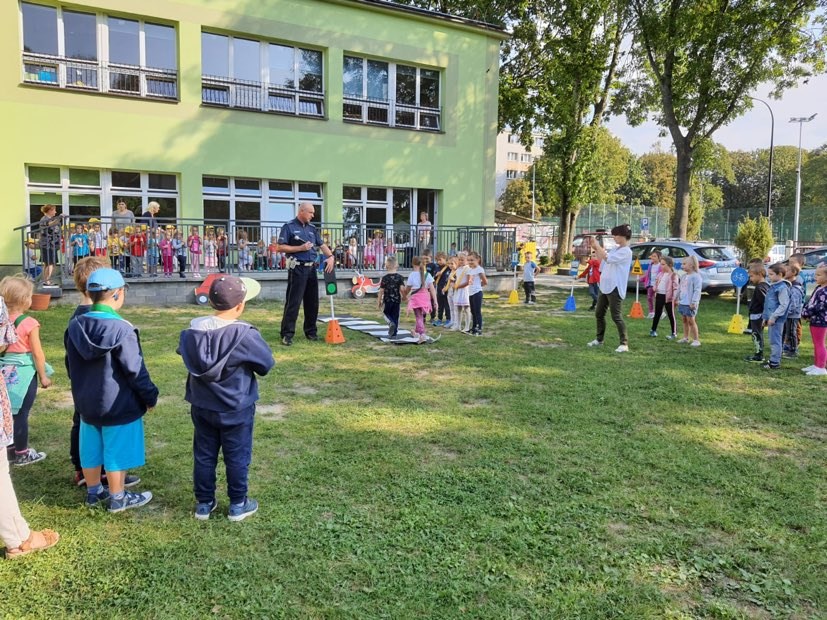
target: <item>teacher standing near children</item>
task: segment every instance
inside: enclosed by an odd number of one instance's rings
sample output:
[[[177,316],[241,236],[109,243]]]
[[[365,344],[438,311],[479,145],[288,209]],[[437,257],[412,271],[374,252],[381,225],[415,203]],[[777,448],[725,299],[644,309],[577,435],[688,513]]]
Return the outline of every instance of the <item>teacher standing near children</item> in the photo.
[[[611,313],[612,319],[617,327],[620,343],[615,352],[622,353],[629,352],[627,330],[622,315],[622,303],[626,293],[632,258],[632,253],[629,244],[631,237],[631,228],[627,223],[612,228],[611,233],[618,246],[607,252],[599,243],[595,237],[591,237],[591,247],[597,259],[601,261],[599,286],[600,290],[595,310],[596,322],[596,338],[587,345],[591,347],[603,345],[606,326],[605,316],[608,308]]]

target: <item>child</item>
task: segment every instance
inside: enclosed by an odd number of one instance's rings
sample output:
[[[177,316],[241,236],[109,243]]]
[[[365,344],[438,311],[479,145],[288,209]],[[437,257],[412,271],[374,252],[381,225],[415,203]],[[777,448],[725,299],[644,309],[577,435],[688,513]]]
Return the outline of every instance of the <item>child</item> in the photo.
[[[770,285],[766,296],[763,317],[763,325],[767,327],[771,350],[770,359],[762,366],[766,370],[775,370],[780,368],[782,352],[782,335],[784,326],[789,308],[790,290],[790,283],[785,280],[786,271],[784,265],[776,263],[769,267],[768,274]]]
[[[198,228],[197,226],[191,226],[190,230],[190,234],[187,239],[187,247],[189,251],[191,268],[193,273],[193,277],[201,278],[200,269],[202,248],[201,247],[202,243]]]
[[[221,273],[226,272],[226,261],[228,253],[229,242],[226,234],[224,228],[220,227],[217,229],[216,240],[216,248],[218,264],[218,268]]]
[[[382,268],[385,264],[385,248],[383,231],[377,229],[374,233],[374,238],[369,242],[372,246],[375,263],[378,268]]]
[[[797,276],[795,281],[801,285],[803,297],[805,300],[807,297],[807,288],[806,283],[801,276],[800,273],[806,266],[806,256],[801,253],[793,253],[788,260],[788,265],[796,265],[799,270],[799,275]],[[798,342],[800,342],[802,337],[802,326],[799,320],[797,334]]]
[[[453,330],[458,322],[458,318],[454,296],[455,295],[454,282],[458,263],[456,257],[448,257],[448,266],[450,273],[446,283],[443,288],[443,292],[447,297],[447,304],[451,319],[445,327]]]
[[[470,331],[470,335],[481,336],[483,323],[482,316],[483,293],[482,288],[488,284],[488,281],[484,269],[480,264],[481,260],[481,256],[476,251],[472,251],[468,256],[469,266],[468,276],[470,281],[468,289],[470,309],[472,318],[472,326]]]
[[[451,270],[447,263],[448,258],[445,252],[438,252],[436,255],[436,261],[439,269],[434,278],[434,284],[437,295],[437,303],[438,309],[437,320],[433,321],[432,326],[438,326],[449,327],[451,322],[451,316],[446,287],[451,274]]]
[[[239,230],[237,234],[238,264],[238,268],[240,272],[246,271],[251,263],[251,258],[248,243],[247,232],[244,230]]]
[[[752,337],[754,349],[754,354],[746,357],[744,361],[764,363],[763,315],[766,296],[769,288],[763,263],[760,259],[757,263],[750,263],[748,269],[749,279],[755,288],[748,307],[750,333]]]
[[[670,335],[666,338],[671,340],[676,338],[676,326],[673,308],[674,302],[679,294],[679,279],[673,268],[673,258],[663,255],[660,259],[660,264],[653,287],[655,294],[655,302],[650,337],[657,337],[657,328],[664,309],[670,322]]]
[[[408,297],[408,311],[413,310],[416,322],[414,332],[419,335],[418,344],[424,343],[427,339],[425,323],[425,317],[437,303],[436,294],[433,284],[433,277],[426,271],[424,258],[416,255],[412,260],[413,269],[408,277],[403,295]]]
[[[95,256],[106,256],[107,242],[106,237],[101,229],[100,221],[96,218],[91,218],[88,223],[92,226],[92,230],[89,234],[90,247],[91,253]]]
[[[373,269],[376,267],[374,248],[373,244],[372,244],[369,239],[367,244],[366,242],[363,253],[364,263],[363,267]]]
[[[422,254],[423,261],[425,265],[426,272],[435,279],[436,274],[438,270],[438,265],[432,260],[431,249],[425,249]],[[430,314],[430,319],[432,323],[435,321],[437,309],[437,304],[434,304]]]
[[[126,290],[123,278],[117,271],[104,268],[93,271],[88,277],[86,286],[88,298],[94,303],[89,312],[75,317],[69,322],[66,352],[67,366],[75,406],[80,416],[80,457],[87,488],[86,506],[93,507],[109,502],[108,512],[116,513],[145,505],[153,498],[150,492],[136,493],[125,490],[126,471],[145,464],[143,415],[157,404],[158,390],[151,380],[144,363],[137,329],[118,314],[125,301]],[[109,490],[104,489],[101,480],[101,466],[106,468]]]
[[[690,256],[683,260],[682,265],[685,274],[680,280],[678,310],[682,317],[683,327],[683,336],[677,343],[686,343],[692,341],[690,346],[695,347],[701,346],[696,318],[702,289],[702,278],[698,270],[698,262],[696,256]]]
[[[182,234],[180,231],[175,231],[172,240],[172,246],[173,252],[177,260],[179,268],[179,278],[185,278],[185,273],[187,265],[187,247],[184,242]]]
[[[107,248],[110,260],[110,265],[112,269],[119,270],[123,270],[123,265],[121,259],[121,245],[119,231],[114,225],[110,229],[108,237]]]
[[[142,228],[136,226],[130,236],[130,253],[131,271],[132,277],[139,278],[143,276],[143,261],[146,250],[147,241],[146,234]]]
[[[256,245],[256,250],[255,267],[257,271],[264,271],[266,268],[268,263],[267,256],[267,249],[263,238],[260,238]]]
[[[588,310],[594,311],[596,306],[599,295],[600,269],[600,262],[596,257],[595,253],[591,252],[586,268],[578,277],[578,279],[586,279],[588,286],[589,295],[592,297],[592,303]]]
[[[43,460],[46,456],[44,452],[39,452],[28,446],[29,414],[36,398],[38,379],[42,388],[48,388],[52,383],[49,378],[54,371],[46,361],[40,339],[40,323],[35,319],[25,314],[31,305],[34,287],[31,281],[21,276],[6,276],[0,283],[0,295],[5,301],[17,338],[17,342],[9,345],[0,361],[8,390],[14,419],[14,446],[9,448],[8,458],[18,466],[23,466]]]
[[[185,398],[191,405],[191,416],[194,427],[193,452],[194,458],[193,477],[196,506],[194,515],[197,520],[207,520],[216,508],[216,468],[219,450],[223,452],[230,505],[228,515],[230,521],[240,521],[258,511],[258,501],[248,498],[248,473],[252,452],[255,407],[259,396],[256,375],[265,376],[275,364],[272,352],[257,329],[245,322],[239,321],[248,300],[254,298],[261,288],[253,279],[222,275],[211,283],[208,299],[216,314],[192,320],[189,328],[181,332],[178,349],[188,373]]]
[[[452,242],[450,245],[449,254],[448,252],[449,257],[456,257],[457,255],[457,246],[456,242]]]
[[[800,340],[799,336],[801,328],[801,314],[804,301],[804,284],[798,276],[800,270],[797,263],[790,261],[786,268],[785,278],[790,284],[790,304],[782,335],[783,348],[781,356],[789,358],[797,358]]]
[[[278,236],[272,235],[267,250],[267,262],[269,270],[276,270],[280,268],[280,263],[281,257],[278,248]]]
[[[404,277],[397,273],[398,265],[398,259],[394,256],[387,256],[385,263],[385,268],[387,272],[380,280],[378,296],[378,308],[383,311],[384,316],[389,326],[388,337],[392,338],[397,334],[399,321],[400,307],[402,299],[402,288],[405,283]]]
[[[0,543],[6,546],[5,556],[8,560],[51,547],[59,541],[59,535],[52,530],[32,531],[21,514],[10,476],[6,448],[14,444],[12,409],[3,373],[0,373]],[[0,297],[0,353],[17,340],[14,327],[9,319],[8,312],[2,297]]]
[[[24,263],[23,263],[25,274],[32,280],[36,280],[42,272],[42,268],[38,265],[35,251],[36,243],[34,239],[29,238],[24,249]]]
[[[156,227],[148,233],[146,253],[147,261],[147,268],[149,276],[153,278],[158,277],[158,265],[160,261],[160,247],[159,245],[162,238],[162,233],[161,229]]]
[[[466,332],[470,331],[471,323],[469,296],[468,287],[470,283],[470,279],[468,276],[467,255],[465,251],[457,253],[457,268],[455,272],[454,282],[453,286],[454,290],[455,322],[451,330]]]
[[[175,252],[172,241],[172,230],[166,230],[159,242],[159,249],[165,278],[171,278],[174,270],[173,265],[173,259]]]
[[[650,263],[642,283],[644,284],[647,294],[648,314],[647,318],[654,319],[654,305],[656,294],[655,286],[660,268],[661,253],[656,250],[651,252],[650,257]]]
[[[817,287],[802,310],[802,317],[809,322],[814,351],[814,364],[802,369],[808,376],[827,376],[827,348],[824,341],[827,336],[827,265],[822,264],[815,269],[815,282]]]
[[[534,305],[536,302],[535,281],[536,275],[539,270],[538,264],[533,261],[533,254],[530,252],[525,252],[525,260],[523,266],[523,287],[525,295],[525,304]]]
[[[358,246],[356,236],[352,236],[349,238],[345,265],[348,268],[352,268],[356,269],[359,265],[358,256]]]
[[[81,223],[75,224],[75,231],[70,238],[70,244],[72,248],[73,266],[76,265],[78,261],[90,254],[89,243],[89,239]]]
[[[204,263],[205,269],[208,274],[214,272],[217,266],[217,244],[214,230],[210,226],[207,230],[206,238],[204,244]]]
[[[133,227],[127,226],[122,230],[120,238],[121,258],[121,272],[124,277],[131,277],[132,272],[131,261],[131,254],[130,239],[133,231]]]

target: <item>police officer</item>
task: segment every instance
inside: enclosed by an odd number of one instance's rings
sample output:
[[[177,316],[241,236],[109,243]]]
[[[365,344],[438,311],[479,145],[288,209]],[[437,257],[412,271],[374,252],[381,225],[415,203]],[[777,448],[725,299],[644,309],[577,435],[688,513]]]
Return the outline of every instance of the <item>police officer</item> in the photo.
[[[291,346],[300,305],[304,305],[304,334],[311,341],[318,340],[316,323],[318,314],[319,297],[316,270],[317,246],[325,256],[324,271],[331,272],[334,268],[334,255],[322,239],[314,225],[310,223],[314,216],[315,208],[311,203],[300,203],[297,217],[284,225],[281,229],[278,240],[278,251],[287,255],[288,280],[285,306],[281,326],[281,343],[286,346]]]

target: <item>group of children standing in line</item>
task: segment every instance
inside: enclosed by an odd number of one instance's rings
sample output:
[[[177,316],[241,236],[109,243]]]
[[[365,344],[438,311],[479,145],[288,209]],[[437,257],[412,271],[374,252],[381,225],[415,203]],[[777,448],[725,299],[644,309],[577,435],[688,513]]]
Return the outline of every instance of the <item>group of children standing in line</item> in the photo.
[[[416,321],[414,331],[418,336],[419,344],[427,341],[426,328],[427,316],[430,315],[431,325],[480,337],[483,329],[482,307],[483,295],[482,290],[488,282],[479,254],[474,251],[460,252],[455,256],[449,256],[444,252],[436,252],[436,263],[431,260],[430,252],[426,250],[423,255],[412,258],[413,269],[406,281],[398,272],[398,262],[395,256],[388,256],[385,260],[386,274],[380,279],[378,305],[389,325],[389,337],[394,337],[398,331],[400,307],[403,301],[408,301],[408,310],[413,311]]]
[[[685,273],[680,277],[675,269],[674,260],[658,251],[654,251],[650,256],[650,264],[642,281],[647,291],[648,318],[652,320],[650,337],[658,337],[657,330],[664,313],[669,321],[670,329],[667,339],[676,341],[681,344],[687,343],[694,347],[701,346],[698,324],[696,318],[700,301],[703,280],[699,272],[698,259],[694,256],[689,256],[683,259],[681,266]],[[675,309],[682,319],[682,337],[678,340]]]

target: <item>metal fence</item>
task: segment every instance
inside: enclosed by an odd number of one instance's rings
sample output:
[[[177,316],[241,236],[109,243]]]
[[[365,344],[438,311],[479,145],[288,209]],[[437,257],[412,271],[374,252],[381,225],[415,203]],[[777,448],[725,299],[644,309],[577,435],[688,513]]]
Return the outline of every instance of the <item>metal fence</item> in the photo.
[[[127,277],[198,277],[213,273],[278,272],[285,268],[285,256],[278,252],[277,239],[284,222],[212,220],[184,218],[158,219],[159,226],[154,230],[139,222],[117,229],[112,218],[88,219],[63,219],[57,257],[61,275],[69,280],[75,261],[89,255],[103,256]],[[314,222],[328,247],[333,251],[338,269],[363,270],[383,270],[386,256],[396,256],[401,269],[410,269],[413,257],[429,250],[434,258],[437,252],[453,255],[460,251],[474,250],[480,254],[483,268],[499,270],[510,268],[512,256],[516,249],[516,230],[508,226],[484,227],[467,226],[459,227],[432,226],[428,231],[409,224],[380,226],[359,224]],[[39,223],[14,228],[20,235],[21,261],[24,271],[34,279],[40,275],[41,252]],[[165,239],[169,239],[174,252],[170,260],[165,260]]]
[[[754,218],[764,214],[763,210],[756,209],[722,209],[706,213],[701,229],[700,237],[704,239],[713,239],[717,242],[728,244],[732,243],[738,228],[738,223],[748,216]],[[808,245],[816,245],[823,244],[827,238],[827,206],[809,207],[800,209],[798,240],[808,240]],[[773,236],[777,243],[782,243],[794,237],[794,207],[788,208],[777,208],[772,212],[771,221]]]

